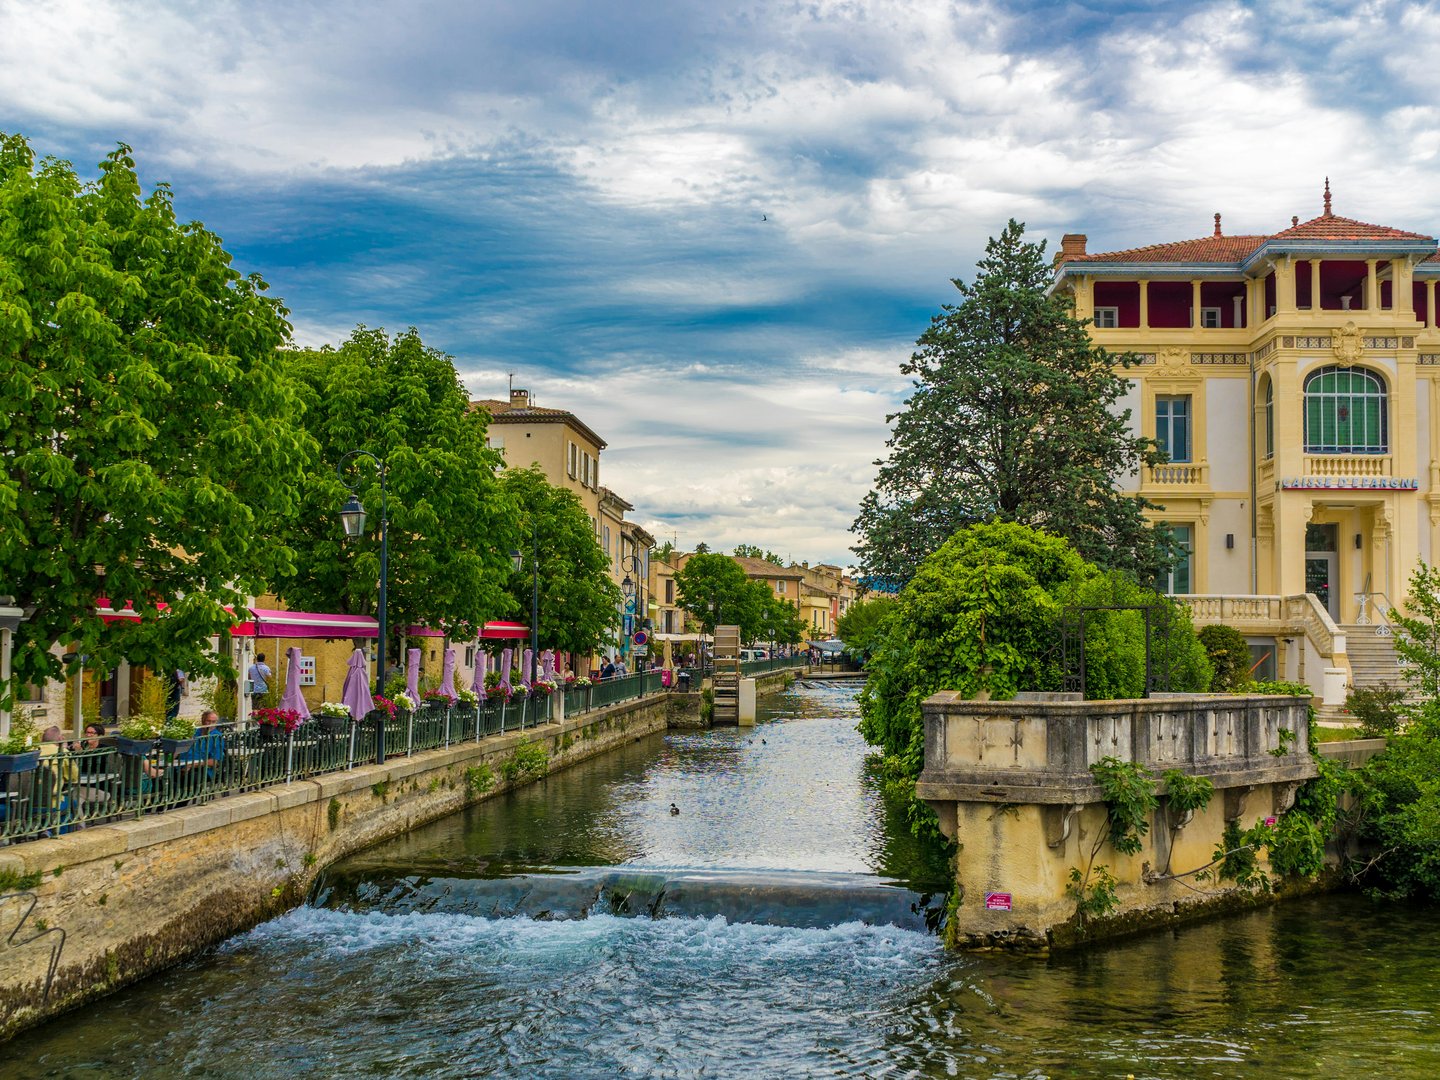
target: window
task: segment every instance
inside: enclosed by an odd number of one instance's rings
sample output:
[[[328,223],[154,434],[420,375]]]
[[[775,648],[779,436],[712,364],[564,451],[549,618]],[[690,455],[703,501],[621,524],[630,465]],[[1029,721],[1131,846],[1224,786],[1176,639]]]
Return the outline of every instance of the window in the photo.
[[[1217,307],[1201,308],[1201,328],[1222,328],[1221,309]]]
[[[590,486],[590,455],[586,452],[582,452],[582,466],[581,481],[584,486]]]
[[[487,444],[489,448],[504,452],[504,440],[502,436],[494,435],[490,435],[487,439]]]
[[[1099,328],[1115,328],[1119,327],[1118,318],[1118,307],[1097,307],[1094,311],[1094,327]]]
[[[598,490],[599,485],[598,476],[598,456],[592,460],[591,475],[591,484],[592,488]]]
[[[19,688],[16,699],[17,703],[34,704],[45,704],[44,684],[27,684],[26,683]]]
[[[783,595],[786,593],[786,582],[783,580],[776,580],[776,590],[778,594]]]
[[[577,474],[577,469],[578,447],[572,442],[568,442],[568,476],[572,479],[576,478]]]
[[[1193,531],[1191,526],[1170,524],[1162,527],[1168,531],[1175,553],[1175,561],[1163,580],[1163,591],[1170,595],[1183,595],[1192,592],[1193,568]]]
[[[1171,462],[1191,462],[1190,417],[1190,395],[1156,396],[1156,437],[1161,450]]]
[[[673,578],[665,578],[665,604],[674,604],[674,582]]]
[[[1374,373],[1363,368],[1328,366],[1309,375],[1304,382],[1304,404],[1305,452],[1310,453],[1341,454],[1378,454],[1388,452],[1388,423],[1387,394],[1383,381]]]
[[[1267,460],[1273,458],[1274,452],[1274,418],[1273,381],[1267,378],[1265,383],[1264,406],[1265,456]]]
[[[611,530],[609,526],[603,527],[603,546],[607,557],[611,556],[612,549],[611,544]]]

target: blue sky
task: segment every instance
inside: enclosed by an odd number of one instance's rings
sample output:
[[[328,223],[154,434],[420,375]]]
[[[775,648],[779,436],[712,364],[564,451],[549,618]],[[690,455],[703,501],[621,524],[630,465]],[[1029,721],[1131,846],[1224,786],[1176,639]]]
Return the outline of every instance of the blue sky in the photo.
[[[1330,175],[1339,214],[1435,233],[1440,122],[1432,75],[1440,44],[1437,6],[1378,2],[1014,3],[842,0],[772,3],[657,2],[195,3],[0,0],[0,125],[88,171],[119,140],[133,145],[144,176],[174,185],[180,211],[218,231],[244,271],[259,271],[289,304],[298,342],[340,341],[356,323],[420,329],[426,341],[451,353],[475,396],[503,396],[509,371],[547,406],[571,408],[609,440],[602,480],[636,504],[635,517],[684,546],[754,542],[796,558],[846,561],[850,524],[905,388],[897,369],[928,320],[1011,215],[1054,244],[1063,231],[1087,232],[1094,251],[1208,234],[1216,209],[1230,232],[1269,232],[1319,212],[1321,180]]]

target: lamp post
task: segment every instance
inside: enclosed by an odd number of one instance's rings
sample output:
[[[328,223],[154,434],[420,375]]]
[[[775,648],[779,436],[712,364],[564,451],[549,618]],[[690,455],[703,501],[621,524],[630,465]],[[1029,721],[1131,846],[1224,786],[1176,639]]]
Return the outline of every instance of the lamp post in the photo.
[[[538,536],[532,522],[531,536],[532,540],[532,598],[530,628],[530,662],[527,682],[533,687],[535,680],[535,668],[538,658]],[[515,571],[519,573],[523,571],[523,555],[519,549],[514,549],[511,554]]]
[[[345,536],[352,539],[362,536],[365,530],[366,512],[357,494],[359,483],[352,484],[346,479],[345,466],[356,457],[368,458],[376,467],[380,483],[381,501],[380,541],[381,546],[377,612],[378,634],[378,658],[374,693],[383,695],[386,663],[387,641],[388,537],[388,515],[385,461],[366,450],[355,450],[343,455],[337,466],[337,476],[351,494],[339,513]]]
[[[633,607],[631,637],[635,629],[646,629],[645,624],[645,577],[642,561],[638,554],[624,555],[621,560],[621,569],[626,574],[621,584],[622,592],[630,603],[626,605]],[[634,654],[632,643],[630,650],[633,660]]]

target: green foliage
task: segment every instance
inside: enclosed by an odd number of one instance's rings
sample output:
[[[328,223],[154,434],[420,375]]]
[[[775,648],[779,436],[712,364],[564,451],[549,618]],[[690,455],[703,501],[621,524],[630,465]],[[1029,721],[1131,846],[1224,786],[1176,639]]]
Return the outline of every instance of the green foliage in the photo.
[[[237,682],[232,676],[220,675],[206,683],[199,694],[202,708],[215,711],[221,722],[232,722],[236,720],[238,705],[238,689]]]
[[[1154,778],[1139,764],[1108,756],[1091,765],[1089,770],[1100,788],[1107,809],[1106,838],[1117,852],[1128,855],[1138,854],[1142,848],[1142,838],[1149,830],[1149,820],[1158,805]]]
[[[234,623],[226,605],[238,608],[294,566],[294,552],[276,530],[298,509],[292,477],[308,465],[314,449],[299,424],[300,406],[276,349],[290,337],[285,309],[257,275],[241,276],[218,237],[198,223],[180,223],[165,184],[144,195],[129,148],[123,145],[100,162],[98,180],[83,183],[69,163],[49,158],[39,162],[23,137],[0,134],[0,520],[0,591],[33,611],[16,633],[12,684],[0,693],[61,674],[60,651],[84,656],[91,670],[109,670],[123,658],[159,670],[182,668],[199,678],[226,667],[208,640]],[[119,605],[131,600],[141,619],[105,625],[95,606],[102,596]]]
[[[1311,698],[1312,694],[1308,684],[1298,682],[1276,681],[1256,681],[1251,683],[1244,692],[1253,695],[1282,695]]]
[[[712,553],[691,555],[675,576],[679,605],[698,622],[706,633],[713,633],[716,624],[739,625],[742,640],[748,642],[758,640],[766,624],[766,615],[773,612],[770,601],[774,594],[763,581],[748,579],[741,567],[728,556]]]
[[[1062,600],[1098,609],[1085,612],[1086,697],[1090,699],[1105,700],[1143,697],[1146,690],[1146,646],[1145,613],[1138,610],[1104,610],[1108,604],[1150,607],[1150,660],[1153,673],[1161,677],[1168,667],[1170,689],[1177,691],[1205,691],[1213,678],[1209,660],[1193,629],[1188,610],[1152,589],[1142,586],[1118,571],[1098,574],[1073,586]]]
[[[522,567],[518,572],[511,570],[508,583],[512,607],[528,623],[532,600],[532,562],[538,549],[539,583],[539,639],[541,646],[585,655],[610,640],[620,621],[621,591],[609,575],[609,561],[595,537],[593,523],[576,493],[549,483],[539,468],[507,468],[500,478],[500,490],[518,510]]]
[[[895,598],[886,596],[877,596],[854,603],[838,621],[835,634],[845,643],[846,652],[864,663],[882,639],[885,620],[896,607]]]
[[[0,740],[0,754],[8,755],[25,753],[36,748],[40,745],[42,733],[34,721],[32,713],[28,709],[21,708],[14,710],[8,735]]]
[[[807,629],[795,607],[774,595],[767,587],[756,635],[753,640],[794,646],[804,639]]]
[[[333,833],[337,831],[341,822],[342,810],[341,804],[336,797],[332,797],[329,802],[327,809],[327,819],[329,831]]]
[[[548,770],[549,752],[545,745],[527,740],[518,743],[510,757],[500,764],[500,774],[506,783],[526,782],[540,778]]]
[[[1233,627],[1217,624],[1205,626],[1199,633],[1199,641],[1205,649],[1213,671],[1209,691],[1219,693],[1244,693],[1250,683],[1250,655],[1248,643],[1243,635]]]
[[[1213,783],[1206,776],[1193,776],[1176,769],[1166,770],[1162,777],[1167,805],[1172,814],[1183,814],[1200,811],[1207,807],[1213,797],[1214,791]]]
[[[1405,662],[1404,675],[1413,690],[1427,702],[1440,701],[1440,567],[1420,562],[1411,577],[1405,612],[1390,611],[1390,618],[1395,627],[1394,645],[1399,658]]]
[[[1011,220],[1000,237],[991,239],[972,283],[954,279],[961,302],[944,307],[917,341],[917,350],[900,371],[914,381],[914,391],[893,421],[890,450],[852,528],[861,538],[855,548],[863,573],[905,584],[956,530],[985,521],[1020,522],[1067,538],[1085,558],[1105,567],[1130,570],[1151,581],[1170,562],[1169,537],[1148,523],[1143,512],[1153,505],[1119,489],[1115,481],[1161,459],[1152,440],[1133,435],[1131,413],[1122,406],[1130,384],[1114,368],[1134,363],[1133,356],[1116,357],[1095,346],[1064,293],[1050,293],[1054,270],[1041,245],[1025,242],[1023,225]]]
[[[43,882],[43,872],[38,870],[24,873],[10,869],[0,868],[0,895],[6,894],[18,891],[27,891],[37,887]]]
[[[487,762],[476,766],[465,769],[465,782],[470,791],[476,795],[481,795],[492,789],[495,784],[495,776]]]
[[[1082,926],[1091,919],[1102,917],[1118,907],[1117,881],[1105,865],[1093,866],[1088,874],[1083,874],[1078,867],[1070,867],[1065,891],[1076,903],[1076,913]]]
[[[319,448],[313,465],[290,478],[299,496],[299,513],[269,533],[299,553],[292,572],[276,583],[276,591],[297,608],[373,615],[378,596],[382,499],[379,471],[367,458],[351,459],[344,472],[367,511],[366,536],[346,540],[336,516],[349,493],[335,470],[351,450],[367,450],[385,462],[389,544],[388,613],[391,637],[385,655],[393,655],[397,636],[411,623],[441,628],[460,638],[470,637],[485,620],[514,611],[506,587],[511,572],[509,551],[519,543],[515,509],[495,479],[502,458],[487,445],[487,415],[473,409],[450,356],[424,344],[414,328],[390,338],[383,330],[359,326],[341,346],[285,352],[282,360],[298,385],[305,405],[304,426]]]
[[[1406,731],[1389,736],[1385,752],[1369,760],[1353,774],[1353,791],[1360,806],[1356,829],[1360,841],[1376,853],[1366,871],[1364,881],[1374,891],[1389,896],[1440,900],[1440,703],[1428,702],[1420,708]]]
[[[1366,738],[1386,737],[1396,732],[1405,719],[1407,714],[1405,692],[1398,688],[1387,686],[1353,688],[1347,697],[1346,709],[1356,720],[1360,728],[1359,737]]]
[[[1268,827],[1261,823],[1248,830],[1242,830],[1237,820],[1226,823],[1221,840],[1212,857],[1215,877],[1222,881],[1231,881],[1241,888],[1268,892],[1270,888],[1269,877],[1259,868],[1258,853],[1268,837]],[[1208,870],[1195,875],[1201,880],[1208,880],[1211,876]]]
[[[773,552],[755,545],[742,543],[735,545],[732,553],[736,556],[754,558],[782,567],[786,566],[786,560],[777,554]]]
[[[1327,833],[1306,811],[1293,808],[1279,817],[1277,824],[1269,829],[1268,854],[1271,870],[1283,877],[1314,878],[1324,867],[1324,851]]]

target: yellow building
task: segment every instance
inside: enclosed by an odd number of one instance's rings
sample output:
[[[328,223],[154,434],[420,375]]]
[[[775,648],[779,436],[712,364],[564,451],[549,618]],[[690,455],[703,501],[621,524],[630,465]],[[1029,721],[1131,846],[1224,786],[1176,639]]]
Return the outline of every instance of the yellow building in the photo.
[[[1055,287],[1072,295],[1077,316],[1091,320],[1092,340],[1113,353],[1137,353],[1125,402],[1137,430],[1157,440],[1170,460],[1124,482],[1163,508],[1155,517],[1169,525],[1185,553],[1168,582],[1171,593],[1192,595],[1197,621],[1224,621],[1245,629],[1261,662],[1266,648],[1288,677],[1304,670],[1317,693],[1323,667],[1330,682],[1352,675],[1346,641],[1366,626],[1372,638],[1377,610],[1401,601],[1417,559],[1434,560],[1440,542],[1440,332],[1436,325],[1437,243],[1428,235],[1336,216],[1327,181],[1321,215],[1271,234],[1224,235],[1218,213],[1210,236],[1107,253],[1089,253],[1085,234],[1066,235],[1056,259]]]

